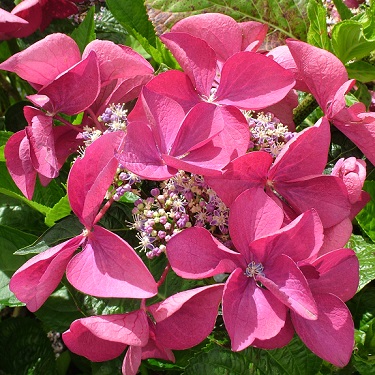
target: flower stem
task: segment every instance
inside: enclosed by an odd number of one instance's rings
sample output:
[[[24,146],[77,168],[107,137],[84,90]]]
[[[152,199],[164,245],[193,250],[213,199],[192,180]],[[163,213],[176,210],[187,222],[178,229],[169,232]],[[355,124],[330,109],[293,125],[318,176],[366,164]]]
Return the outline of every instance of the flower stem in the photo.
[[[293,111],[293,120],[296,126],[300,125],[306,117],[307,118],[318,106],[318,104],[314,97],[310,94],[308,94],[302,101]]]
[[[113,198],[110,198],[105,204],[99,212],[95,218],[93,225],[95,225],[98,221],[102,220],[101,219],[109,208],[113,202],[114,201]]]
[[[161,276],[158,282],[157,281],[157,286],[160,287],[164,282],[170,269],[171,269],[171,267],[169,263],[169,261],[165,268],[162,275]]]
[[[77,126],[75,126],[63,118],[58,115],[54,115],[54,119],[55,119],[61,122],[65,125],[71,128],[77,132],[83,132],[83,130]]]

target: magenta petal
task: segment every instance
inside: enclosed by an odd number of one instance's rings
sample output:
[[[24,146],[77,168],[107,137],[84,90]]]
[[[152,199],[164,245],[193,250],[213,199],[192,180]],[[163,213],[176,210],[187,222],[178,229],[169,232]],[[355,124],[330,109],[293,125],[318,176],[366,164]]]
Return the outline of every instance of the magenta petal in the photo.
[[[345,302],[346,301],[353,297],[357,290],[359,281],[359,264],[358,259],[354,251],[350,249],[339,249],[323,255],[311,263],[319,273],[319,279],[308,279],[311,289],[316,293],[330,293],[335,295]]]
[[[238,157],[228,164],[223,175],[218,178],[206,178],[206,181],[211,188],[213,188],[218,195],[224,202],[229,207],[237,197],[240,194],[247,189],[255,187],[264,187],[266,184],[268,171],[273,161],[272,156],[268,153],[261,151],[256,151]]]
[[[138,372],[139,368],[141,364],[142,356],[142,347],[130,346],[127,351],[125,356],[124,359],[122,367],[122,373],[128,375],[136,375]]]
[[[157,292],[157,285],[149,271],[141,259],[127,242],[113,233],[99,226],[94,226],[93,230],[88,236],[88,241],[83,251],[74,256],[67,266],[67,277],[70,283],[76,288],[84,293],[100,297],[139,298],[148,298],[154,296]]]
[[[177,33],[172,32],[162,35],[161,39],[172,53],[190,79],[194,87],[199,94],[207,98],[210,96],[210,92],[216,72],[216,54],[205,41],[186,33]]]
[[[338,249],[344,247],[349,240],[353,231],[352,218],[348,217],[341,222],[329,228],[324,228],[324,240],[323,245],[319,251],[319,255],[322,255],[330,251]]]
[[[342,62],[335,56],[332,53],[303,42],[294,40],[288,40],[287,44],[292,55],[296,63],[300,77],[302,75],[304,81],[324,112],[326,111],[328,102],[334,98],[335,94],[342,84],[348,80],[347,72]]]
[[[142,122],[133,122],[128,125],[123,151],[115,156],[120,164],[134,173],[143,178],[153,180],[165,180],[171,177],[177,173],[177,169],[168,167],[161,156],[152,131],[146,123]]]
[[[218,59],[223,62],[237,52],[241,51],[242,35],[240,25],[233,18],[223,14],[215,13],[206,13],[185,18],[176,23],[171,30],[172,32],[187,33],[203,40],[214,50]]]
[[[97,58],[93,51],[87,58],[81,61],[57,78],[51,83],[40,90],[37,95],[31,95],[26,97],[36,105],[41,107],[51,114],[55,114],[59,112],[63,112],[68,115],[73,115],[83,111],[89,107],[94,102],[100,91],[100,79]],[[46,103],[44,97],[48,97],[49,100]],[[43,100],[39,101],[39,94]]]
[[[214,327],[218,311],[218,307],[222,297],[224,284],[217,284],[181,292],[173,295],[162,302],[148,307],[156,322],[156,333],[157,341],[166,347],[175,350],[184,350],[192,347],[198,344],[202,341],[210,334]]]
[[[224,288],[223,301],[223,317],[225,325],[231,340],[232,350],[239,351],[244,349],[253,343],[254,339],[265,340],[274,337],[278,334],[285,324],[287,310],[285,305],[277,299],[267,290],[258,287],[253,279],[245,277],[243,269],[237,268],[229,277]]]
[[[121,354],[125,349],[127,345],[142,346],[146,345],[149,338],[148,322],[146,314],[143,310],[137,310],[132,313],[97,316],[93,316],[76,320],[71,324],[70,329],[63,334],[63,340],[70,350],[77,354],[84,356],[92,361],[103,361],[115,358]]]
[[[273,262],[275,257],[281,254],[285,254],[294,260],[295,262],[311,258],[315,259],[323,242],[323,228],[319,217],[314,210],[309,210],[299,216],[290,223],[273,234],[256,240],[251,245],[251,251],[257,260],[261,262],[269,261]]]
[[[24,115],[29,125],[25,128],[27,136],[29,140],[31,148],[30,156],[35,170],[42,175],[48,178],[55,178],[59,173],[59,168],[56,156],[55,149],[53,131],[53,122],[51,117],[46,115],[41,111],[32,107],[26,106],[24,109]]]
[[[76,152],[78,148],[84,142],[78,136],[79,133],[74,129],[64,126],[58,126],[53,128],[53,132],[55,152],[59,170],[63,166],[68,156]]]
[[[10,137],[5,146],[4,152],[6,160],[6,165],[11,176],[16,185],[27,198],[31,200],[33,195],[35,186],[37,173],[33,166],[30,154],[30,144],[25,130],[21,130]]]
[[[316,320],[318,312],[316,304],[307,281],[305,277],[291,258],[283,254],[275,258],[273,262],[264,264],[265,271],[265,276],[258,275],[257,278],[274,296],[291,309],[306,319]]]
[[[154,138],[159,149],[160,153],[169,153],[174,144],[175,139],[185,115],[184,111],[178,103],[169,97],[161,95],[150,90],[145,86],[142,93],[143,99],[143,104],[150,128],[152,129]]]
[[[276,103],[283,99],[293,87],[295,82],[292,74],[267,57],[253,52],[239,52],[228,59],[224,64],[222,71],[219,88],[216,94],[216,102],[221,104],[234,105],[242,109],[250,109],[254,110],[261,109]],[[263,68],[259,69],[260,65]]]
[[[246,257],[249,251],[249,246],[251,242],[258,238],[269,234],[280,229],[283,223],[284,214],[281,208],[260,188],[252,188],[244,192],[237,197],[231,206],[229,218],[229,227],[230,235],[236,250],[240,252]]]
[[[80,235],[51,248],[33,257],[15,272],[10,281],[10,289],[20,301],[24,302],[29,310],[33,312],[37,310],[43,304],[58,285],[65,272],[66,267],[71,257],[78,247],[82,244],[84,237]]]
[[[118,166],[118,162],[115,156],[115,152],[123,139],[125,133],[121,132],[115,132],[102,135],[102,136],[86,148],[84,158],[77,158],[69,174],[67,186],[69,201],[73,211],[78,217],[83,225],[87,228],[91,227],[98,212],[100,206],[109,187],[112,182]]]
[[[5,10],[0,8],[0,32],[13,33],[11,32],[16,31],[24,26],[28,24],[28,21],[9,12]]]
[[[267,34],[268,26],[262,23],[254,21],[248,21],[246,22],[241,22],[237,24],[242,32],[242,43],[241,50],[252,51],[257,50],[264,40]]]
[[[54,81],[57,76],[70,68],[75,64],[81,60],[80,50],[74,40],[65,34],[54,33],[35,43],[25,50],[14,55],[0,65],[0,69],[6,70],[14,72],[22,78],[37,85],[44,86]],[[62,50],[64,53],[62,57]]]
[[[322,222],[324,228],[328,228],[339,223],[350,215],[351,206],[349,200],[346,187],[341,179],[334,176],[322,175],[288,182],[279,182],[274,184],[275,189],[287,202],[295,211],[298,214],[306,211],[312,208],[316,210]]]
[[[123,48],[108,40],[94,40],[86,46],[81,59],[85,59],[89,55],[91,51],[94,51],[98,59],[99,64],[100,78],[103,86],[111,80],[118,79],[118,78],[125,79],[139,75],[152,74],[154,69],[147,62],[145,63],[140,59],[144,59],[129,48]]]
[[[199,279],[216,275],[222,273],[229,273],[239,266],[246,266],[243,262],[241,255],[228,249],[212,236],[206,229],[196,227],[186,229],[172,237],[167,244],[167,255],[170,263],[174,271],[181,277],[192,279]]]
[[[276,182],[281,181],[289,181],[311,175],[317,174],[321,174],[326,166],[328,151],[330,143],[330,126],[327,119],[323,118],[321,121],[312,127],[306,129],[299,133],[289,142],[285,146],[277,157],[269,172],[269,179]]]
[[[183,108],[185,112],[188,112],[193,106],[201,101],[201,99],[195,90],[190,79],[189,79],[188,75],[180,71],[174,70],[170,70],[162,73],[153,78],[146,86],[149,89],[157,93],[171,98],[180,104]],[[131,120],[131,113],[129,116],[129,120]]]
[[[351,357],[354,344],[354,327],[352,318],[350,312],[345,304],[340,299],[333,295],[329,294],[318,294],[314,296],[318,305],[318,319],[314,321],[304,319],[300,316],[292,312],[291,313],[292,322],[297,333],[309,349],[317,355],[327,361],[339,367],[344,367],[349,361]]]

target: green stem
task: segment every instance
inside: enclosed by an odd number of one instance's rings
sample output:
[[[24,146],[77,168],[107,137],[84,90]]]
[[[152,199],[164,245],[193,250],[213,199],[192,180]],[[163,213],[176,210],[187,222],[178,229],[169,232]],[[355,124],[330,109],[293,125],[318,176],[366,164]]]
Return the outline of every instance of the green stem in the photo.
[[[302,101],[293,111],[293,120],[296,126],[300,125],[318,106],[318,104],[314,97],[310,94],[308,94]]]

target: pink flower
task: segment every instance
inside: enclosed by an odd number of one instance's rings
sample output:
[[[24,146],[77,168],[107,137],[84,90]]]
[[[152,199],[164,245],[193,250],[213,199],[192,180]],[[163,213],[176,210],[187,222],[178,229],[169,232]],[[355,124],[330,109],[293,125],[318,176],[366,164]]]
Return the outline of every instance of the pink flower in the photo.
[[[260,189],[249,189],[240,195],[231,206],[229,221],[229,233],[237,252],[228,249],[214,238],[207,230],[200,228],[187,229],[176,235],[167,244],[167,255],[173,269],[179,276],[191,279],[199,279],[225,273],[230,274],[225,284],[222,305],[224,323],[230,337],[233,350],[238,351],[252,345],[268,349],[284,346],[292,339],[294,331],[293,325],[301,338],[316,354],[338,366],[343,366],[349,362],[353,346],[354,331],[352,318],[344,302],[355,294],[358,283],[358,262],[353,251],[348,249],[337,250],[317,258],[319,249],[323,242],[323,228],[318,216],[314,210],[305,212],[287,226],[282,228],[283,213],[279,206]],[[342,275],[350,273],[346,284],[342,284]]]
[[[171,238],[167,246],[167,255],[173,269],[180,277],[198,279],[224,273],[230,273],[225,285],[223,297],[223,318],[232,343],[232,349],[236,351],[244,349],[256,340],[267,340],[276,337],[285,325],[288,307],[306,319],[317,319],[317,307],[305,278],[297,266],[296,262],[314,256],[323,242],[322,230],[317,215],[311,211],[300,216],[288,226],[282,229],[283,213],[279,206],[260,189],[251,189],[240,195],[232,205],[229,218],[229,234],[238,253],[228,249],[217,241],[207,230],[200,228],[187,229]],[[289,330],[283,334],[289,336]],[[260,283],[266,288],[259,288]]]
[[[328,119],[359,148],[370,161],[375,165],[375,153],[373,145],[375,140],[375,113],[366,113],[365,106],[361,103],[357,103],[347,109],[344,95],[355,85],[355,80],[348,80],[346,68],[338,58],[329,52],[300,41],[292,40],[288,40],[287,44],[295,63],[297,79],[302,80],[306,90],[312,93]]]
[[[126,241],[109,231],[95,224],[100,219],[97,215],[108,188],[112,181],[118,165],[115,153],[120,146],[123,138],[123,132],[105,134],[87,148],[84,157],[76,160],[70,172],[68,180],[68,196],[71,208],[85,227],[83,233],[43,252],[32,258],[16,271],[10,282],[10,288],[20,301],[24,302],[30,311],[35,311],[41,306],[57,286],[66,270],[67,278],[72,285],[84,293],[102,297],[137,298],[146,298],[154,296],[157,292],[157,286],[150,272],[139,257]],[[74,255],[78,247],[83,247],[82,251]],[[97,155],[101,156],[98,160]]]
[[[207,183],[214,189],[222,200],[229,206],[240,193],[249,188],[256,187],[265,189],[267,193],[282,205],[286,214],[291,219],[309,209],[314,208],[318,213],[325,229],[339,223],[350,215],[350,205],[347,194],[347,190],[341,179],[335,176],[328,176],[322,174],[326,165],[328,150],[330,142],[329,124],[326,118],[319,123],[301,132],[285,145],[283,149],[274,162],[272,156],[265,152],[257,151],[246,154],[235,159],[229,163],[221,177],[212,177],[206,178]]]
[[[205,339],[212,330],[216,320],[218,306],[222,295],[223,285],[218,284],[178,293],[161,302],[130,313],[89,317],[77,320],[72,323],[69,330],[63,334],[63,340],[70,350],[95,362],[109,360],[117,357],[127,348],[122,368],[122,374],[133,375],[137,373],[142,360],[149,358],[159,358],[175,362],[171,349],[182,350],[195,346]],[[152,321],[145,312],[152,315]],[[185,327],[190,329],[180,329]]]
[[[234,157],[244,154],[248,146],[250,136],[247,122],[241,113],[236,108],[229,106],[221,108],[209,103],[199,103],[186,114],[180,104],[172,99],[149,90],[145,86],[141,99],[147,119],[140,121],[129,122],[123,151],[118,156],[119,163],[139,176],[153,180],[162,180],[167,179],[176,174],[179,168],[190,172],[205,175],[220,174],[220,170]]]

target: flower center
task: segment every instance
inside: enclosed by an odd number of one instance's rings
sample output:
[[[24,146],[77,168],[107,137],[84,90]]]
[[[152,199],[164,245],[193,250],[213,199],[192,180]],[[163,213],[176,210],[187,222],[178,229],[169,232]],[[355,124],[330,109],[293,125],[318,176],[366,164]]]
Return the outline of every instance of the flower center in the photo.
[[[257,275],[265,276],[264,272],[264,268],[262,264],[260,263],[256,263],[253,261],[250,263],[249,263],[245,270],[244,275],[248,277],[252,277],[255,279]]]

